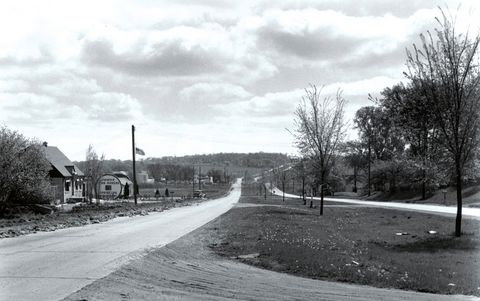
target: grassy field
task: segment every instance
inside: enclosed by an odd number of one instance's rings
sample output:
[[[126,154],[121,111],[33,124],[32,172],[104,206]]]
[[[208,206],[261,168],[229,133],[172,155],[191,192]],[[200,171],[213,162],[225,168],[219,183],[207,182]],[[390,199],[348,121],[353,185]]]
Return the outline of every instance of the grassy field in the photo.
[[[284,203],[281,197],[268,196],[266,202],[262,196],[244,196],[240,199],[243,205],[225,214],[216,228],[220,237],[219,241],[211,246],[216,253],[233,258],[252,265],[305,277],[377,286],[446,294],[463,294],[480,296],[480,224],[478,220],[464,220],[463,227],[464,235],[459,238],[453,237],[454,218],[450,217],[387,209],[349,206],[332,204],[326,207],[324,216],[319,216],[318,209],[308,209],[300,199],[287,199]],[[428,233],[436,230],[436,234]]]
[[[163,196],[167,187],[171,196],[178,197],[191,198],[194,190],[198,190],[198,183],[193,187],[192,183],[170,183],[167,185],[163,183],[159,183],[154,186],[155,187],[143,188],[140,187],[139,192],[141,196],[148,198],[154,197],[157,189],[159,190],[161,196]],[[231,186],[230,184],[202,184],[201,189],[207,196],[207,198],[217,198],[223,195],[228,191]]]

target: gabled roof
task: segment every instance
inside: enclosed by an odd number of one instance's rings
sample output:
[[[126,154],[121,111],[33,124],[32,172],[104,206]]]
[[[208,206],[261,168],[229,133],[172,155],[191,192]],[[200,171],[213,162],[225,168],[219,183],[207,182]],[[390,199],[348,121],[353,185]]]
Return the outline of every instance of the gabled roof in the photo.
[[[60,151],[57,147],[53,146],[46,146],[45,149],[46,158],[59,173],[64,177],[73,177],[73,171],[75,171],[77,176],[84,176],[84,173]]]

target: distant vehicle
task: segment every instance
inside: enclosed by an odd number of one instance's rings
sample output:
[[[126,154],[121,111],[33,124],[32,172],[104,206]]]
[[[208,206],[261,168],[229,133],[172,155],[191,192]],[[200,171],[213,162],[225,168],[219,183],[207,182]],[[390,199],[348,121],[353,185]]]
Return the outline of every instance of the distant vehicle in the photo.
[[[196,198],[205,198],[206,196],[205,192],[204,194],[202,190],[195,190],[193,194],[193,197]]]

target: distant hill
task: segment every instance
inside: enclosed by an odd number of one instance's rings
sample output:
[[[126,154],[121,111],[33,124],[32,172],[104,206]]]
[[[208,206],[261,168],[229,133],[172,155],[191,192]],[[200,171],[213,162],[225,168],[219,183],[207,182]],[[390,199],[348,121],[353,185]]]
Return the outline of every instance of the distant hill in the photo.
[[[282,165],[290,162],[290,157],[285,154],[277,153],[269,153],[259,152],[257,153],[221,153],[201,155],[192,155],[176,157],[177,156],[169,156],[157,158],[150,158],[142,159],[138,156],[137,167],[138,170],[147,170],[147,165],[154,164],[167,164],[201,166],[202,170],[206,172],[210,169],[228,169],[230,173],[241,177],[246,170],[249,174],[261,172],[261,170],[270,169],[276,166]],[[132,172],[132,160],[119,160],[111,159],[104,161],[104,166],[105,172],[120,171],[127,171],[130,175]],[[74,162],[82,171],[85,166],[85,161]]]
[[[142,161],[146,164],[155,163],[171,163],[183,165],[203,164],[216,165],[228,165],[237,167],[254,168],[270,168],[290,162],[290,157],[284,154],[278,153],[266,153],[260,152],[258,153],[221,153],[202,155],[193,155],[178,157],[168,156],[170,157],[152,158],[148,158]]]

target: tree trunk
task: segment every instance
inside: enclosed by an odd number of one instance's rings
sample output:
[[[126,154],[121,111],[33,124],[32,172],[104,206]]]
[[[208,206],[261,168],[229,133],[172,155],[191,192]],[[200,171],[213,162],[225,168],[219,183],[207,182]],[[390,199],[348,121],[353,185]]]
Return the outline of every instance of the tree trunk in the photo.
[[[426,200],[426,169],[425,171],[426,161],[428,142],[428,131],[426,127],[426,120],[424,119],[422,120],[423,136],[423,144],[422,159],[423,163],[422,170],[422,200]]]
[[[323,215],[324,199],[324,191],[323,186],[322,186],[320,194],[321,195],[320,210],[320,215]]]
[[[325,176],[323,172],[321,178],[320,193],[320,215],[323,215],[324,195],[324,190],[325,180]]]
[[[302,177],[302,191],[303,205],[306,205],[305,190],[305,177]]]
[[[422,200],[425,200],[426,198],[426,190],[425,175],[425,170],[423,170],[423,174],[422,187]]]
[[[312,186],[311,191],[310,204],[310,208],[313,208],[313,188]]]
[[[459,161],[456,164],[456,182],[457,188],[456,186],[457,202],[457,211],[455,227],[455,236],[460,238],[461,234],[462,212],[462,185],[463,187],[462,178],[462,172]]]
[[[358,167],[354,166],[354,183],[353,192],[356,193],[357,191],[357,168]]]
[[[368,196],[372,195],[371,194],[371,151],[370,140],[369,138],[368,147]]]

